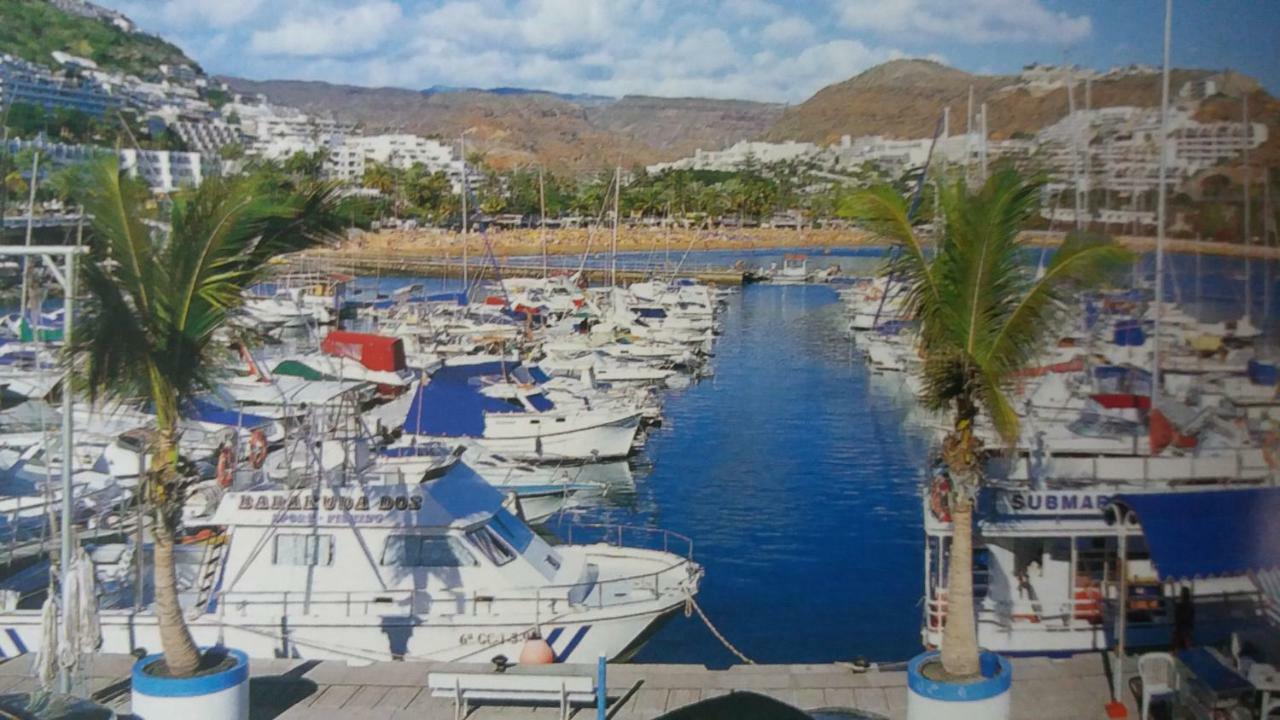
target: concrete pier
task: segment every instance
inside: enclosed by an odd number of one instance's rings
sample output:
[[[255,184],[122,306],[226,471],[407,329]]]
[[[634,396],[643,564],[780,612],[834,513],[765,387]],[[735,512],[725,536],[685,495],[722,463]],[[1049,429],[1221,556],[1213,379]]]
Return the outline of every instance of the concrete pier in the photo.
[[[898,666],[855,672],[842,665],[738,665],[725,670],[710,670],[700,665],[618,664],[607,668],[611,717],[621,720],[646,720],[696,701],[735,691],[751,691],[770,696],[806,710],[828,707],[856,708],[896,720],[906,717],[906,673]],[[430,671],[483,670],[483,666],[388,661],[355,668],[344,663],[281,659],[252,661],[252,720],[417,720],[454,717],[451,699],[432,697],[425,687]],[[1107,718],[1104,709],[1110,690],[1106,664],[1100,652],[1061,659],[1034,658],[1014,659],[1013,717],[1017,720],[1082,720]],[[84,693],[128,716],[130,656],[100,655],[92,660]],[[32,654],[11,659],[0,665],[0,693],[30,691],[37,687],[31,672]],[[555,719],[559,709],[481,705],[473,707],[469,719],[512,718]],[[578,708],[572,717],[582,720],[596,717],[593,708]],[[1124,695],[1132,718],[1137,716],[1131,692]]]

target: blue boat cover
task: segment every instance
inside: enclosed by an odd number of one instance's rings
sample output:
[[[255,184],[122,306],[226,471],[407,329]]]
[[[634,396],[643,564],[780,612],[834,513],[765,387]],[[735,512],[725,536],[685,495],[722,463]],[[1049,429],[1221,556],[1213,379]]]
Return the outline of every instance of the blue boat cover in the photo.
[[[468,305],[467,297],[467,293],[463,292],[447,292],[428,295],[424,298],[426,302],[453,302],[461,306]]]
[[[1280,516],[1280,488],[1250,488],[1252,489],[1159,493],[1123,494],[1113,498],[1113,503],[1128,507],[1136,516],[1143,529],[1152,561],[1162,582],[1195,578],[1244,575],[1252,572],[1280,568],[1280,524],[1275,519]]]
[[[658,308],[641,307],[639,308],[633,308],[633,312],[639,317],[644,318],[661,319],[666,317],[667,315],[664,309]]]
[[[481,391],[484,378],[509,376],[518,370],[525,371],[534,376],[533,368],[524,369],[517,363],[491,362],[445,366],[436,371],[425,385],[418,388],[406,414],[403,429],[405,433],[449,437],[481,437],[484,433],[484,413],[512,413],[525,412],[524,408],[508,400],[486,396]],[[531,394],[527,399],[536,410],[543,412],[553,409],[554,404],[542,394]]]
[[[1250,380],[1253,384],[1267,386],[1275,386],[1280,380],[1280,371],[1275,364],[1254,360],[1249,360],[1247,367],[1247,373]]]
[[[249,428],[256,428],[273,424],[273,420],[265,417],[236,411],[225,408],[205,399],[195,398],[189,404],[183,414],[185,418],[196,421],[211,423],[234,427]]]

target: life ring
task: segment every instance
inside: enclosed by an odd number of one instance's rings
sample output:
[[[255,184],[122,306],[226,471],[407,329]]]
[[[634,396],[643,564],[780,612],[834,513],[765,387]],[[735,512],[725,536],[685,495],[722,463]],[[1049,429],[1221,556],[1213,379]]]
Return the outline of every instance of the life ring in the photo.
[[[223,488],[227,488],[231,487],[233,480],[235,462],[230,445],[224,444],[219,451],[218,456],[216,474],[216,479],[219,486]]]
[[[951,515],[949,509],[949,496],[951,492],[951,482],[945,475],[938,475],[931,480],[929,503],[930,511],[936,520],[946,523],[951,522]]]
[[[1074,593],[1075,607],[1074,619],[1087,621],[1093,624],[1100,624],[1103,620],[1101,603],[1103,599],[1101,590],[1095,581],[1090,580],[1087,586],[1078,586]]]
[[[265,434],[261,429],[256,429],[251,432],[250,439],[250,445],[249,460],[254,469],[260,469],[265,462],[267,455],[267,442]]]
[[[1263,436],[1263,455],[1269,467],[1273,470],[1280,469],[1280,434],[1275,431],[1270,431]]]
[[[944,627],[945,623],[948,601],[946,588],[938,588],[934,590],[934,597],[932,601],[928,602],[927,617],[928,626],[930,630],[940,630]]]

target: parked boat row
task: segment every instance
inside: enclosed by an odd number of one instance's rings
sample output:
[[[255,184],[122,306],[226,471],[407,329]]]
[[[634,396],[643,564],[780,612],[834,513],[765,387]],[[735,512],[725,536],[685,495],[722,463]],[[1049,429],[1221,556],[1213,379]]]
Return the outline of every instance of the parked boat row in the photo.
[[[544,637],[558,662],[629,658],[660,625],[696,594],[703,574],[688,539],[657,529],[570,526],[558,537],[535,527],[580,503],[601,502],[633,482],[626,459],[644,444],[646,428],[662,421],[662,394],[708,375],[723,297],[711,288],[685,281],[650,281],[623,288],[584,288],[572,276],[509,279],[478,293],[426,293],[413,284],[389,293],[370,289],[346,275],[285,274],[242,306],[236,329],[225,338],[225,372],[214,390],[183,410],[180,450],[187,479],[178,575],[183,608],[198,644],[229,643],[255,657],[298,657],[362,662],[395,659],[489,662],[499,655],[515,660],[528,637]],[[0,650],[7,654],[37,650],[41,643],[41,607],[49,587],[50,511],[61,502],[60,411],[47,401],[62,391],[56,340],[14,337],[0,344],[0,357],[31,358],[8,365],[11,406],[0,413],[0,537],[8,572],[0,580]],[[150,541],[138,542],[135,501],[151,452],[152,409],[141,403],[97,407],[78,400],[71,463],[78,530],[97,571],[104,653],[160,648],[149,571]]]
[[[1127,578],[1127,641],[1132,646],[1167,646],[1172,629],[1174,603],[1183,584],[1161,583],[1137,523],[1116,525],[1106,510],[1118,496],[1160,493],[1216,493],[1275,484],[1280,461],[1280,406],[1277,402],[1277,365],[1269,360],[1258,329],[1245,317],[1233,322],[1204,322],[1174,303],[1156,303],[1151,292],[1140,289],[1081,296],[1059,320],[1053,345],[1044,349],[1035,366],[1019,374],[1011,390],[1020,419],[1020,434],[1012,446],[997,437],[986,419],[979,426],[986,450],[986,485],[976,509],[974,580],[979,646],[1007,654],[1064,654],[1112,647],[1122,574]],[[883,277],[863,280],[841,290],[852,338],[871,370],[901,383],[914,398],[922,383],[913,318],[906,314],[902,287]],[[929,471],[921,492],[925,535],[922,640],[929,648],[940,645],[946,612],[951,523],[945,500],[951,484],[944,467]],[[1201,578],[1189,584],[1196,607],[1197,642],[1220,641],[1254,621],[1265,594],[1249,577]],[[947,430],[942,419],[913,406],[912,415],[941,441]],[[1157,380],[1153,348],[1158,331],[1161,351]],[[1123,562],[1118,554],[1122,534],[1127,548]]]

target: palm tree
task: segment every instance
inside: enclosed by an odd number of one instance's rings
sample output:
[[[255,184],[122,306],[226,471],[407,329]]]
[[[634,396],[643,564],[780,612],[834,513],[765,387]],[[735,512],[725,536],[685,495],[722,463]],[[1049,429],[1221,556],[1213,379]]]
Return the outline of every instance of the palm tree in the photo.
[[[996,172],[978,191],[970,193],[963,182],[940,184],[941,233],[932,252],[912,224],[906,198],[890,187],[881,185],[852,195],[843,213],[861,220],[872,232],[896,245],[900,253],[886,270],[905,285],[907,309],[919,320],[924,382],[921,401],[932,410],[950,412],[953,423],[940,451],[954,485],[948,501],[954,525],[947,584],[947,615],[941,651],[943,667],[951,677],[976,677],[979,668],[972,586],[972,511],[982,481],[981,442],[974,434],[974,422],[984,410],[1002,439],[1011,443],[1019,434],[1019,420],[1007,392],[1016,372],[1033,360],[1073,288],[1100,281],[1108,271],[1131,261],[1130,254],[1105,238],[1068,236],[1041,277],[1021,259],[1020,231],[1038,208],[1041,184],[1026,181],[1014,170]]]
[[[178,423],[182,410],[195,394],[212,386],[219,367],[220,351],[213,337],[228,324],[229,313],[241,304],[244,289],[262,279],[271,258],[338,238],[344,223],[336,189],[330,184],[310,183],[288,192],[255,176],[207,178],[199,188],[173,196],[163,225],[147,208],[151,198],[144,186],[121,176],[114,156],[93,165],[83,207],[93,219],[94,251],[82,270],[89,303],[67,357],[76,359],[76,378],[93,402],[149,399],[157,421],[150,466],[139,496],[152,516],[155,602],[162,647],[169,672],[180,678],[196,672],[201,660],[179,606],[174,563],[174,546],[183,500],[183,479],[179,468]]]
[[[393,193],[397,184],[397,180],[394,170],[386,165],[374,162],[366,165],[362,179],[363,187],[374,189],[387,196]]]

